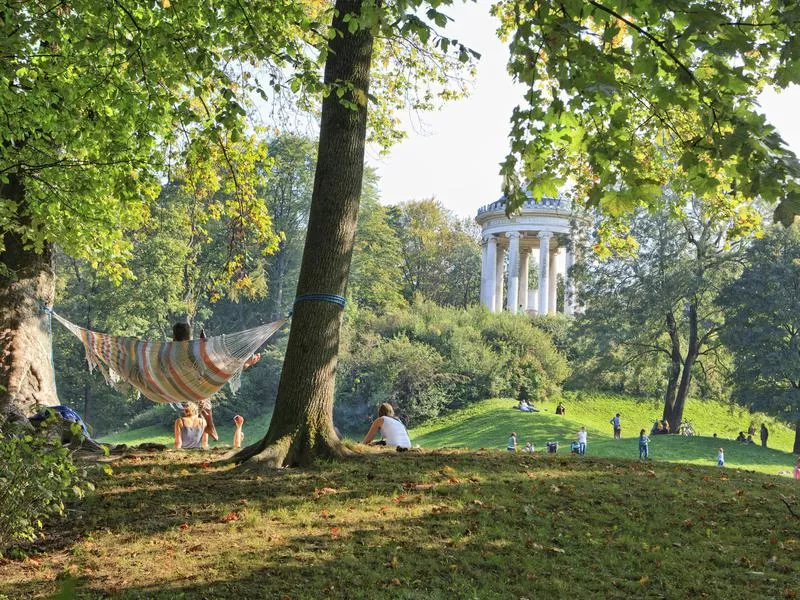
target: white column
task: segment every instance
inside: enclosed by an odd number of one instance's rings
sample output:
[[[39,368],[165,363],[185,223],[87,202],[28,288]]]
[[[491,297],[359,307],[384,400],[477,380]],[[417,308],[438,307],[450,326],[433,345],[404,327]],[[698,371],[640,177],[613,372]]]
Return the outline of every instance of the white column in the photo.
[[[483,238],[483,255],[481,279],[481,304],[486,307],[492,312],[494,309],[495,280],[496,260],[496,238],[490,235]]]
[[[547,231],[540,231],[538,235],[540,245],[539,254],[539,282],[538,291],[539,293],[538,314],[542,315],[548,313],[549,287],[549,246],[552,233]]]
[[[496,247],[495,274],[495,280],[494,305],[493,312],[501,312],[503,305],[503,286],[504,264],[505,260],[504,251],[501,247]]]
[[[557,311],[557,261],[559,250],[557,244],[557,239],[553,240],[556,244],[555,248],[551,249],[549,260],[550,264],[549,273],[550,271],[548,295],[548,314],[555,314]]]
[[[574,250],[573,243],[570,243],[566,250],[565,267],[565,301],[564,308],[566,314],[570,315],[574,314],[575,300],[575,291],[571,274],[571,270],[574,264]]]
[[[509,238],[509,250],[507,292],[507,308],[509,312],[514,313],[518,312],[519,269],[520,263],[520,254],[519,250],[520,236],[520,232],[510,232],[505,235]]]
[[[531,251],[528,247],[520,252],[520,263],[519,292],[518,296],[521,312],[526,313],[529,307],[528,300],[528,287],[529,283],[528,279],[529,269],[529,260]]]

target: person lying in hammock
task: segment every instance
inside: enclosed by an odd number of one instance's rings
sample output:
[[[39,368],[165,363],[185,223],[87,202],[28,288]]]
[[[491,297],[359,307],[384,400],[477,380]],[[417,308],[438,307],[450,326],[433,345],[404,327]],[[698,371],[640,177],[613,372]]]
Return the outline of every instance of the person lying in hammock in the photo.
[[[199,402],[199,413],[207,425],[205,427],[206,441],[208,436],[217,441],[219,437],[213,419],[212,407],[210,399],[205,399]],[[191,340],[191,329],[188,323],[182,323],[180,322],[173,325],[173,341],[187,341]],[[261,358],[260,353],[256,353],[245,361],[243,368],[244,371],[258,362]],[[200,338],[205,339],[205,333],[201,330]]]

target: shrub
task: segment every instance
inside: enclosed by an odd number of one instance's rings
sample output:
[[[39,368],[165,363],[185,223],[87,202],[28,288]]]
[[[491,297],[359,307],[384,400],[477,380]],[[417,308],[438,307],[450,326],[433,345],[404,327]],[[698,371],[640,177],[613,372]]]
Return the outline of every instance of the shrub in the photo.
[[[53,443],[45,436],[34,435],[26,432],[0,432],[0,556],[6,555],[21,543],[34,540],[39,535],[46,518],[64,515],[64,501],[70,497],[82,497],[87,490],[93,489],[92,484],[84,480],[84,473],[73,464],[69,450],[58,443]],[[74,423],[73,434],[80,435],[80,427]]]
[[[430,302],[418,301],[413,305],[379,317],[369,313],[356,314],[348,324],[345,335],[346,345],[339,366],[336,411],[337,421],[346,429],[365,426],[374,416],[376,406],[386,400],[393,404],[400,418],[411,426],[452,409],[493,396],[517,397],[522,389],[532,400],[543,401],[557,393],[568,372],[566,360],[553,344],[550,334],[537,327],[526,317],[505,313],[493,314],[480,307],[465,310],[442,307]]]

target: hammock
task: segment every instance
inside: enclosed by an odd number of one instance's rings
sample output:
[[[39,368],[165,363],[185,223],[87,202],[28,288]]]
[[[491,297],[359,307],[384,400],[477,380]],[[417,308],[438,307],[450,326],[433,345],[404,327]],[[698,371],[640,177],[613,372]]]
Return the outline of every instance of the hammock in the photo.
[[[90,370],[96,367],[103,375],[107,383],[124,392],[131,386],[156,403],[200,402],[209,398],[228,382],[233,394],[240,388],[240,377],[245,361],[286,322],[281,320],[236,333],[189,341],[171,342],[146,342],[133,337],[120,337],[92,331],[78,326],[52,311],[51,315],[83,342]]]

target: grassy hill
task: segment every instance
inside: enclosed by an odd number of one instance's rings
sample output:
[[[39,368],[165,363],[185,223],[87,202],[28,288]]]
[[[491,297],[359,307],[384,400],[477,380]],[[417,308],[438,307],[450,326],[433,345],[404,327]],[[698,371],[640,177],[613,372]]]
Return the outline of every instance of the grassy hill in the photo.
[[[252,598],[312,599],[316,598],[426,600],[534,598],[795,598],[800,589],[796,569],[800,556],[796,513],[800,514],[797,481],[716,467],[564,455],[512,455],[502,451],[424,450],[401,454],[388,450],[366,450],[356,459],[317,463],[310,468],[250,472],[213,463],[214,453],[171,452],[123,457],[113,463],[113,475],[97,478],[97,492],[70,506],[68,520],[49,525],[29,560],[0,560],[0,598],[48,598],[61,589],[61,598],[101,599]]]
[[[481,448],[504,449],[511,431],[516,431],[520,448],[528,441],[534,442],[538,452],[544,449],[547,441],[559,442],[559,453],[568,453],[570,444],[581,426],[586,426],[588,432],[587,455],[631,459],[638,457],[638,434],[643,427],[648,433],[654,421],[661,413],[661,404],[619,395],[578,392],[565,394],[566,415],[554,415],[554,403],[546,403],[538,413],[522,413],[514,408],[515,402],[509,399],[490,399],[431,422],[410,431],[412,442],[426,448]],[[698,432],[698,437],[666,436],[651,436],[650,452],[653,459],[704,465],[715,465],[717,448],[724,447],[727,467],[750,469],[771,474],[792,469],[795,461],[791,453],[795,432],[771,418],[714,402],[689,401],[684,414]],[[747,430],[751,418],[757,423],[765,421],[770,432],[768,449],[732,441],[740,430]],[[614,441],[609,421],[618,411],[621,415],[622,439]]]
[[[649,432],[653,422],[661,413],[661,402],[605,393],[565,392],[566,416],[554,415],[554,402],[544,404],[540,413],[523,413],[514,409],[515,403],[512,399],[492,399],[481,402],[411,430],[412,442],[426,448],[481,448],[504,449],[511,431],[516,431],[520,448],[528,441],[532,441],[540,452],[548,441],[557,441],[560,446],[559,453],[569,452],[568,447],[582,424],[588,428],[588,455],[612,458],[637,458],[638,452],[637,437],[643,427]],[[650,448],[652,459],[704,465],[715,464],[717,447],[724,447],[728,467],[749,469],[771,474],[791,469],[795,461],[789,453],[793,447],[794,431],[771,418],[715,402],[690,400],[684,414],[698,432],[698,437],[653,436]],[[106,436],[100,441],[133,445],[144,442],[157,442],[171,445],[173,440],[172,426],[171,422],[162,425],[130,430]],[[746,430],[752,418],[757,423],[766,422],[770,432],[769,449],[732,442],[740,430]],[[268,428],[270,414],[261,418],[248,421],[244,429],[247,443],[262,437]],[[225,447],[231,444],[233,429],[231,423],[217,423],[221,441],[211,443],[212,447]],[[623,440],[613,440],[609,419],[618,411],[621,415]],[[716,440],[711,437],[714,432],[719,436]]]

